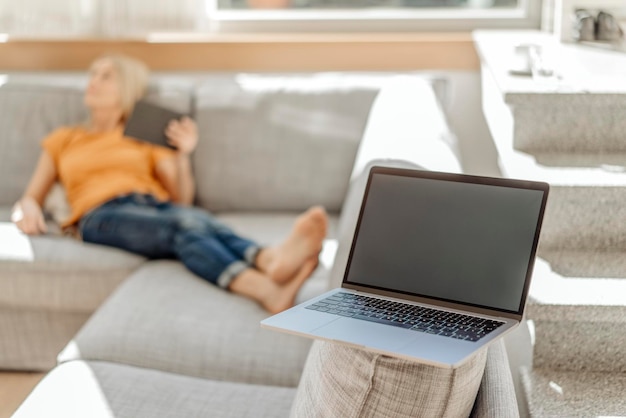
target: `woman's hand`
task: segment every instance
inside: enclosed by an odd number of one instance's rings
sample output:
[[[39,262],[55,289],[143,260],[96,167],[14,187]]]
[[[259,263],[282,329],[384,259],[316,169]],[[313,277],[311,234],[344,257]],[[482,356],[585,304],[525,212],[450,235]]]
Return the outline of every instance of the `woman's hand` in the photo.
[[[168,143],[176,147],[178,152],[183,155],[190,155],[195,149],[197,145],[198,139],[197,125],[190,117],[184,117],[180,120],[171,120],[166,128],[165,133],[168,139]]]
[[[34,198],[27,196],[18,201],[13,208],[11,215],[11,219],[17,226],[20,230],[26,234],[33,235],[41,234],[47,232],[47,227],[44,218],[43,212],[40,206]]]

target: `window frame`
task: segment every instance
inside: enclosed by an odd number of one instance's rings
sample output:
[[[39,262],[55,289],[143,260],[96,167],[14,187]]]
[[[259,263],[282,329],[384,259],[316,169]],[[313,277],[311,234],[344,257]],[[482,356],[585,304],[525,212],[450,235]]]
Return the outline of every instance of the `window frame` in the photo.
[[[221,33],[316,33],[324,32],[339,33],[368,32],[373,33],[396,32],[443,32],[470,31],[476,29],[539,29],[541,21],[542,0],[519,0],[519,6],[513,9],[444,8],[404,9],[358,9],[324,10],[320,9],[244,10],[217,10],[216,0],[207,0],[207,26],[205,31]]]

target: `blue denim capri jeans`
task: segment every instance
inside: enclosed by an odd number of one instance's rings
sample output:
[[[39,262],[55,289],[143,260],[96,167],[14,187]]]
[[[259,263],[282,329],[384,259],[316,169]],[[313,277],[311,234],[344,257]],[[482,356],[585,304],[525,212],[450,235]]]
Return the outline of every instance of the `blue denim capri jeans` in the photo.
[[[177,205],[170,202],[161,202],[151,195],[141,194],[129,194],[110,200],[83,216],[78,225],[83,241],[115,247],[139,254],[151,259],[178,259],[193,273],[218,286],[227,289],[234,278],[247,268],[253,267],[260,248],[255,242],[238,236],[229,228],[202,209]]]

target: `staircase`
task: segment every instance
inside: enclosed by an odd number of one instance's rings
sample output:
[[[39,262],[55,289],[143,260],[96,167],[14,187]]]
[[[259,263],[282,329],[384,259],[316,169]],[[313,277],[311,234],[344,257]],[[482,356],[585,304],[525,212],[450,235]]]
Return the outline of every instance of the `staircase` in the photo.
[[[536,153],[532,155],[511,149],[499,151],[501,167],[507,177],[546,180],[551,188],[528,305],[527,316],[532,338],[532,365],[527,365],[519,371],[528,414],[533,417],[607,417],[626,416],[626,153],[613,153],[603,159],[600,149],[598,154],[578,155]]]
[[[484,32],[475,37],[482,63],[483,107],[498,153],[500,169],[505,177],[547,181],[551,187],[527,309],[528,350],[532,353],[531,359],[512,373],[519,376],[522,413],[534,417],[626,417],[626,128],[626,117],[626,89],[610,94],[569,91],[565,94],[541,91],[517,79],[512,81],[494,54],[503,45],[492,43],[493,35]],[[506,344],[523,351],[523,338]],[[618,66],[626,60],[625,55],[612,63]]]
[[[602,167],[582,168],[572,160],[568,167],[564,157],[558,167],[547,165],[541,154],[532,159],[526,154],[513,151],[501,156],[501,164],[509,177],[542,179],[552,185],[533,280],[530,291],[527,314],[533,347],[532,366],[521,367],[520,374],[527,410],[531,417],[607,417],[626,416],[626,152],[623,156],[622,171]],[[587,161],[598,160],[596,154],[584,158],[579,155],[574,159]]]

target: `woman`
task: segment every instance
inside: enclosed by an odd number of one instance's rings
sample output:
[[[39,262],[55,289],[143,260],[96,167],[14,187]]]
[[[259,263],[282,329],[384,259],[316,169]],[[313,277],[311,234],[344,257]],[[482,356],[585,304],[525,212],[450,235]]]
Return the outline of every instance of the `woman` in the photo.
[[[194,181],[189,157],[197,145],[198,138],[196,124],[189,118],[170,121],[165,133],[175,150],[138,141],[123,136],[124,124],[136,103],[143,95],[147,87],[148,70],[141,62],[124,56],[106,56],[95,61],[91,66],[89,82],[83,101],[90,111],[90,121],[83,126],[60,128],[44,139],[42,152],[33,175],[23,196],[14,207],[12,219],[25,234],[46,233],[46,227],[41,207],[50,188],[58,178],[64,186],[72,211],[64,227],[76,226],[83,241],[119,247],[151,258],[178,258],[191,271],[214,284],[257,301],[271,313],[279,312],[292,306],[299,289],[315,268],[327,227],[327,217],[322,207],[311,208],[297,219],[288,237],[278,246],[265,248],[237,235],[206,212],[190,206],[194,198]]]

